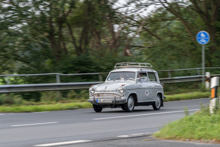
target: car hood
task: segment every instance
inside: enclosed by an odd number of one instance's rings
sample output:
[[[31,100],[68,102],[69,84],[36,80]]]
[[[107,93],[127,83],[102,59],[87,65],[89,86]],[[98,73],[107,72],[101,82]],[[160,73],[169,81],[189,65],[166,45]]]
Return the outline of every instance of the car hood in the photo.
[[[130,85],[135,83],[131,81],[115,81],[113,82],[108,82],[101,84],[97,85],[96,91],[117,91],[117,89],[123,85],[125,85],[123,86],[127,85],[125,86]]]

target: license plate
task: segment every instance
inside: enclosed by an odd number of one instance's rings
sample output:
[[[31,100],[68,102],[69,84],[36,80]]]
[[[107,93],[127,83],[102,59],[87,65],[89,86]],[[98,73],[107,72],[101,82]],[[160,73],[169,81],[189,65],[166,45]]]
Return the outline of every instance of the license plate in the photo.
[[[110,99],[97,99],[97,103],[111,103],[113,101]]]

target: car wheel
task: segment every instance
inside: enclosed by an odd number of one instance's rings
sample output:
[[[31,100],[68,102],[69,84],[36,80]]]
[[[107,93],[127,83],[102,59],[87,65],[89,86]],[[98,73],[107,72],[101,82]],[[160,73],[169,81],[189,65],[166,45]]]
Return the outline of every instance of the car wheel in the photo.
[[[153,105],[153,109],[155,110],[159,110],[161,106],[161,102],[162,103],[160,95],[157,95],[155,103]]]
[[[101,107],[97,105],[93,104],[93,108],[95,112],[101,112],[102,111],[102,107]]]
[[[132,112],[134,110],[135,102],[133,97],[131,96],[130,95],[126,104],[123,104],[125,105],[121,108],[123,109],[124,106],[124,109],[124,110],[128,112]]]
[[[126,110],[125,109],[124,105],[121,105],[122,110]]]

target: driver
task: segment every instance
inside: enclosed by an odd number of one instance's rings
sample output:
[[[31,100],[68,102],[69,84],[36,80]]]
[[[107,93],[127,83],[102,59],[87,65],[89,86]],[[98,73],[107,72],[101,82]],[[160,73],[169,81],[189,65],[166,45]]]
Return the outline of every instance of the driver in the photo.
[[[147,81],[147,77],[146,73],[139,73],[139,77],[141,81]]]

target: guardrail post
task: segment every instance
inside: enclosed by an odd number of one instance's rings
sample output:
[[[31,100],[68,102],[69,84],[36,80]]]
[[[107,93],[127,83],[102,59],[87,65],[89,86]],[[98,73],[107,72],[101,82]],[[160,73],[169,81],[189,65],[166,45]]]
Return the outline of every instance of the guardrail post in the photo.
[[[56,82],[59,83],[60,83],[60,74],[56,74]],[[60,97],[60,92],[58,91],[56,91],[57,99],[61,98]]]
[[[206,89],[209,89],[210,85],[210,72],[206,72],[206,80],[205,85],[206,83]]]
[[[171,72],[169,70],[168,73],[169,78],[171,78]]]
[[[56,74],[56,82],[59,83],[60,83],[60,75],[58,74]]]
[[[100,73],[98,76],[99,77],[99,81],[102,82],[103,81],[102,76]]]
[[[7,75],[6,77],[6,85],[9,85],[10,83],[9,77]]]
[[[197,69],[197,74],[200,75],[200,71],[201,70]]]
[[[210,108],[210,114],[213,114],[215,112],[213,110],[215,109],[216,105],[217,96],[217,92],[219,84],[219,77],[213,77],[211,80],[211,93]]]

